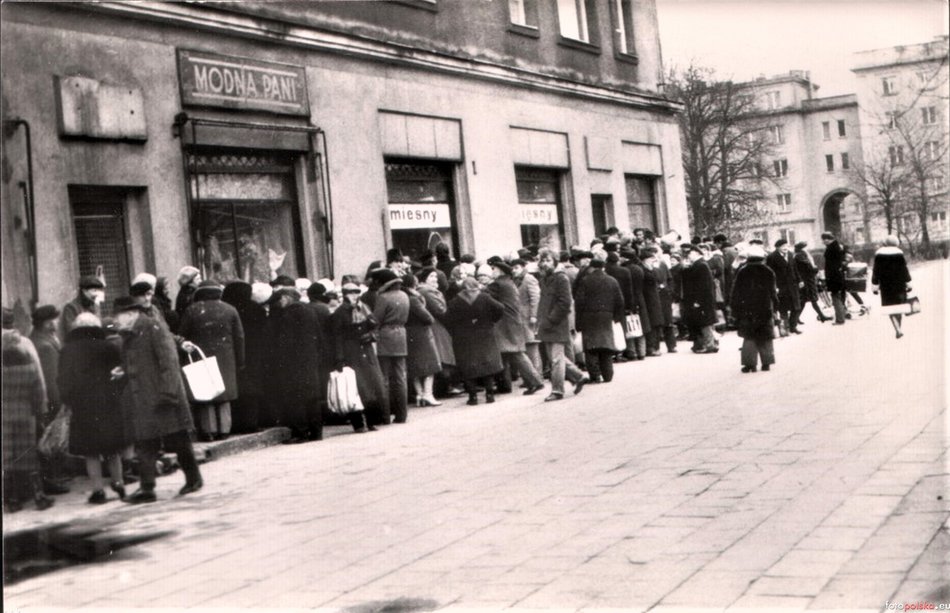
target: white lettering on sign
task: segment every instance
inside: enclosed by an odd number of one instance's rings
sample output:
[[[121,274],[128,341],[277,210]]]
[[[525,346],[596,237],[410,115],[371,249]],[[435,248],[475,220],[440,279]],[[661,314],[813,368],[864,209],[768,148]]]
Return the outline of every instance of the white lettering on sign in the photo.
[[[559,220],[558,214],[557,205],[553,204],[521,204],[517,206],[521,225],[550,225],[557,224]]]
[[[389,204],[389,214],[390,226],[391,230],[430,228],[446,228],[451,227],[450,209],[448,204]]]

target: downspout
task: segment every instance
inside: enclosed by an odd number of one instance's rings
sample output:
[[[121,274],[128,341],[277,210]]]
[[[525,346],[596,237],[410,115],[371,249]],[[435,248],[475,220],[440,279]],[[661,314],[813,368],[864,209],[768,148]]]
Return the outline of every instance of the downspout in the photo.
[[[24,127],[27,162],[27,201],[26,211],[29,228],[29,242],[28,246],[31,268],[31,310],[38,302],[39,297],[38,286],[38,264],[37,260],[34,195],[34,178],[32,156],[31,129],[28,121],[20,118],[13,118],[3,122],[16,128]]]

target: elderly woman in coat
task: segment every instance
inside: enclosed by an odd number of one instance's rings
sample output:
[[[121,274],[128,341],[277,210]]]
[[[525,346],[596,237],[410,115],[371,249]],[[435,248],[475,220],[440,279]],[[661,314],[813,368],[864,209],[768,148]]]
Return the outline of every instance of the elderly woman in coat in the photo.
[[[116,326],[122,338],[122,366],[114,373],[125,379],[121,402],[126,434],[134,443],[140,460],[140,488],[124,500],[133,504],[155,502],[156,461],[162,448],[175,453],[187,480],[178,495],[184,495],[201,490],[203,482],[195,457],[189,433],[193,428],[192,416],[180,371],[175,339],[164,325],[148,314],[148,308],[129,296],[115,299]]]
[[[504,307],[504,314],[494,327],[495,338],[504,364],[499,383],[499,393],[507,393],[512,391],[512,369],[516,370],[526,384],[524,395],[531,395],[543,388],[543,380],[526,355],[526,327],[523,319],[518,289],[512,277],[512,268],[499,257],[495,256],[489,260],[493,278],[487,286],[488,293]]]
[[[107,502],[101,465],[105,459],[111,478],[111,487],[121,499],[125,497],[121,456],[128,443],[125,436],[120,402],[121,389],[112,371],[121,364],[120,348],[108,339],[99,319],[91,313],[82,313],[75,319],[72,330],[67,334],[61,356],[61,368],[59,372],[59,387],[62,399],[71,409],[69,440],[69,452],[74,455],[84,457],[92,489],[88,502],[93,505]]]
[[[738,269],[733,281],[731,305],[739,336],[744,339],[741,351],[742,373],[756,372],[758,358],[761,357],[762,371],[768,371],[775,361],[773,344],[774,332],[774,322],[779,304],[774,273],[765,263],[765,252],[760,246],[751,246],[747,252],[747,263]]]
[[[618,281],[605,273],[605,261],[596,257],[591,262],[587,272],[579,281],[576,288],[575,307],[577,328],[582,334],[582,341],[591,382],[610,382],[613,377],[613,355],[623,347],[614,346],[613,323],[623,321],[625,309],[623,294]]]
[[[238,398],[238,373],[245,367],[245,342],[243,325],[238,311],[231,305],[221,300],[224,288],[215,280],[204,280],[194,293],[192,304],[186,308],[179,325],[179,334],[199,347],[206,357],[215,357],[225,385],[225,391],[212,401],[194,403],[198,424],[199,438],[205,440],[224,440],[230,435],[232,425],[231,402]]]
[[[873,264],[871,281],[876,295],[880,293],[882,307],[907,304],[908,299],[907,293],[911,291],[910,283],[911,278],[904,255],[898,246],[899,242],[896,236],[890,235],[885,238],[884,245],[875,253]],[[891,313],[889,317],[895,330],[896,338],[900,338],[904,335],[901,329],[902,313]]]
[[[435,319],[427,309],[425,299],[418,290],[417,278],[412,273],[406,273],[403,277],[403,289],[409,298],[409,315],[406,326],[407,348],[407,376],[413,384],[417,406],[437,406],[441,404],[435,400],[433,393],[434,376],[442,370],[442,362],[432,329]]]
[[[329,326],[335,364],[334,368],[339,372],[345,367],[353,368],[356,376],[357,391],[365,408],[364,412],[351,414],[350,419],[355,431],[376,430],[376,425],[389,424],[388,393],[379,364],[375,347],[377,324],[369,307],[361,301],[361,289],[356,283],[344,283],[341,289],[343,301],[331,315]]]
[[[449,301],[446,323],[452,335],[457,364],[464,379],[469,398],[467,404],[478,405],[477,390],[479,385],[484,387],[486,394],[486,403],[494,402],[493,376],[502,370],[503,364],[494,332],[494,324],[503,317],[504,307],[487,293],[482,291],[478,281],[471,277],[466,277],[462,282],[458,295]]]
[[[389,391],[389,405],[396,423],[405,423],[408,417],[407,404],[407,379],[406,362],[407,352],[406,326],[410,311],[409,297],[402,289],[402,278],[389,268],[384,268],[373,271],[373,277],[378,287],[372,314],[379,324],[377,350],[380,366]]]
[[[683,319],[693,340],[692,352],[697,353],[718,353],[718,344],[713,333],[713,326],[717,323],[715,287],[713,277],[708,265],[704,260],[702,249],[696,245],[688,245],[687,262],[685,262],[681,274],[682,308]]]

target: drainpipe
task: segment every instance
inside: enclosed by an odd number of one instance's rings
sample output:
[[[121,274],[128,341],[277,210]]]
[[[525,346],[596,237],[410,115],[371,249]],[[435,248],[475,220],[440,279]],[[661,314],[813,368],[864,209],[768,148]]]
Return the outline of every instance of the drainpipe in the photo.
[[[4,120],[4,128],[10,127],[14,130],[22,126],[24,129],[27,160],[27,201],[26,212],[29,229],[29,242],[28,246],[31,269],[31,308],[37,304],[39,296],[38,289],[38,271],[36,245],[35,210],[34,201],[34,179],[32,157],[32,146],[30,125],[28,121],[20,118]]]

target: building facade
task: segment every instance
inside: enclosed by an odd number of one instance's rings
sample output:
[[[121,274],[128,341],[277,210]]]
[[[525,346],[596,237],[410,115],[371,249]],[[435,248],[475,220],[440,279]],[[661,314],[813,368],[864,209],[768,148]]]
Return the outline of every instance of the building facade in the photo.
[[[887,231],[887,212],[893,216],[891,230],[909,242],[922,242],[925,231],[930,241],[942,241],[950,238],[948,184],[948,146],[950,131],[950,66],[948,62],[948,37],[942,36],[930,42],[855,53],[853,71],[856,76],[865,165],[863,169],[868,193],[867,202],[878,236]]]
[[[455,252],[486,257],[532,243],[559,248],[587,241],[610,225],[686,231],[687,223],[675,105],[658,92],[662,69],[653,0],[511,0],[507,3],[454,0],[403,0],[396,2],[88,3],[3,3],[3,304],[63,303],[74,295],[79,276],[99,272],[107,279],[107,300],[126,291],[129,279],[142,270],[173,277],[182,265],[195,264],[209,278],[266,281],[278,274],[315,279],[362,272],[393,245],[411,256],[444,241]]]

